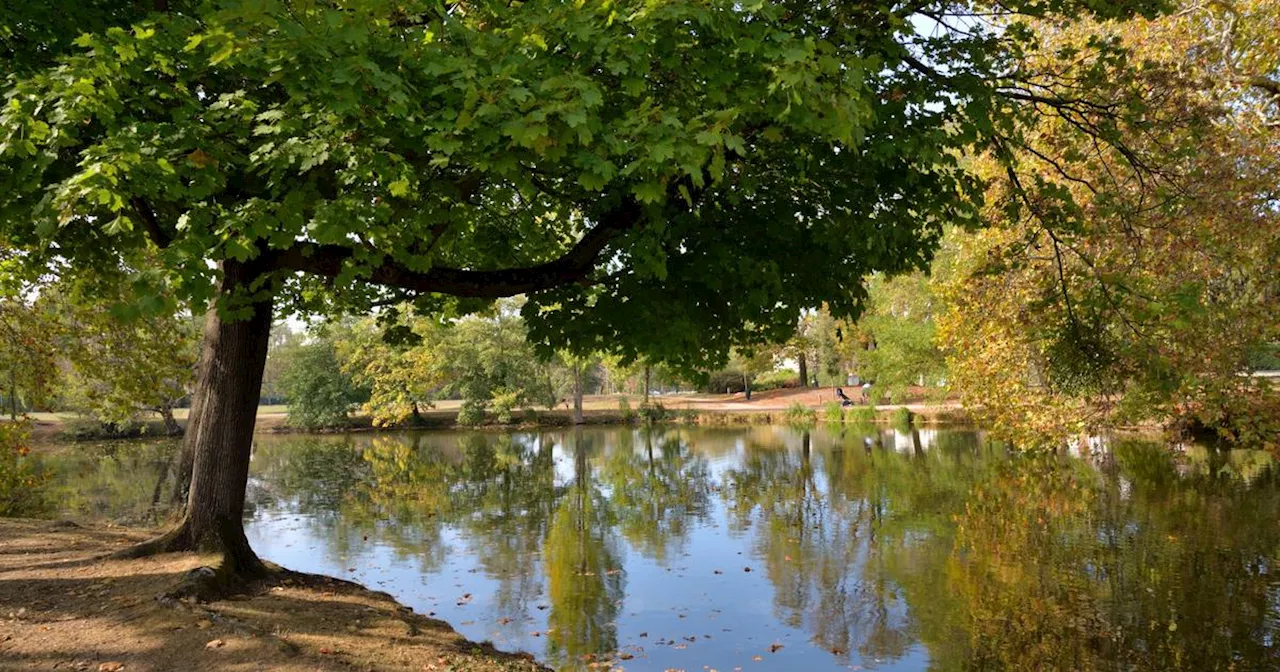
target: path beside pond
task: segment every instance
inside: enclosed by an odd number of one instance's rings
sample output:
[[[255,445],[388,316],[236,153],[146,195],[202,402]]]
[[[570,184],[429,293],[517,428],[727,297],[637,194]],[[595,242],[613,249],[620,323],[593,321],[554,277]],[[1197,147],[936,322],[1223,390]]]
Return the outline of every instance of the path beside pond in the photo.
[[[268,669],[273,670],[543,670],[531,658],[500,653],[465,640],[444,622],[413,613],[387,596],[348,582],[319,577],[298,578],[234,599],[202,605],[155,599],[179,582],[184,573],[215,559],[185,554],[130,560],[99,560],[102,555],[150,536],[150,531],[121,528],[88,528],[47,521],[0,519],[0,668],[7,670],[76,670],[132,672],[189,669],[214,670]]]

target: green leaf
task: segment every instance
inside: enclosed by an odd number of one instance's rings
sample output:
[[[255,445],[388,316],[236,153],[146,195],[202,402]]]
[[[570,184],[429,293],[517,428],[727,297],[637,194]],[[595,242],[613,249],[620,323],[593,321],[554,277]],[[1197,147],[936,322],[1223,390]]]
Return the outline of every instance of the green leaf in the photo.
[[[665,196],[665,188],[663,184],[653,181],[647,181],[636,185],[632,188],[632,192],[641,203],[648,204],[655,204],[664,200]]]

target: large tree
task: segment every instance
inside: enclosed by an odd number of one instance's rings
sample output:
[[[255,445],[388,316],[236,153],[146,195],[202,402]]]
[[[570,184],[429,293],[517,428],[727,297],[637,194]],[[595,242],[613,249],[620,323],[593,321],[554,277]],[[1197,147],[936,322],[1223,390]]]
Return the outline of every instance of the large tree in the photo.
[[[86,6],[83,24],[24,3],[0,15],[5,34],[30,35],[13,48],[0,119],[0,239],[34,265],[58,260],[75,268],[133,266],[155,257],[168,287],[208,312],[189,431],[195,461],[186,516],[171,533],[140,550],[220,550],[231,573],[254,574],[263,567],[246,542],[241,523],[250,445],[273,312],[361,310],[410,298],[422,312],[523,293],[529,333],[545,347],[651,356],[690,368],[723,361],[729,347],[787,336],[803,310],[826,300],[835,316],[851,316],[861,307],[863,276],[925,265],[944,221],[972,219],[980,189],[957,165],[956,156],[1020,114],[1078,108],[1073,81],[1033,78],[1015,66],[1028,40],[1019,16],[1093,14],[1109,17],[1158,8],[1151,0],[851,3],[682,1],[540,3],[355,0],[258,2],[157,0],[154,4]],[[1083,78],[1120,77],[1122,61],[1108,52]],[[957,14],[978,16],[957,30],[941,27]]]

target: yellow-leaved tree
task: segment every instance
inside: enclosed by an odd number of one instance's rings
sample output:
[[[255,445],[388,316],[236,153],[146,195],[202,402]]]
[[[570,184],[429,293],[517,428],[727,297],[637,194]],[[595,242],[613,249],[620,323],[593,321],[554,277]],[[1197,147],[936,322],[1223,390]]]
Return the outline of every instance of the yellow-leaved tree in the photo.
[[[959,235],[954,263],[936,281],[949,309],[939,318],[939,333],[960,395],[1005,434],[1026,444],[1049,442],[1067,434],[1127,423],[1155,421],[1185,429],[1211,429],[1229,440],[1275,446],[1279,432],[1275,390],[1246,375],[1250,352],[1280,340],[1280,322],[1274,310],[1280,295],[1280,209],[1280,36],[1280,3],[1267,0],[1188,4],[1172,15],[1150,20],[1040,24],[1039,50],[1023,64],[1028,82],[1085,81],[1098,58],[1083,58],[1086,43],[1123,46],[1138,75],[1121,86],[1138,87],[1144,107],[1123,114],[1083,90],[1080,103],[1034,119],[1006,135],[998,132],[986,155],[975,158],[972,165],[987,181],[986,229]],[[1116,143],[1097,142],[1108,135],[1124,139]]]

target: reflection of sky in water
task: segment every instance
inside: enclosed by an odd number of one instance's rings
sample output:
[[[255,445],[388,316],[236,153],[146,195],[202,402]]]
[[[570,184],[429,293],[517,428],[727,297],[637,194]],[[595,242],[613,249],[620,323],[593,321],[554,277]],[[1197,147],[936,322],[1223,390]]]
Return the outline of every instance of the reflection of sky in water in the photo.
[[[851,665],[886,670],[913,670],[925,667],[929,658],[923,646],[914,645],[891,661],[834,654],[812,641],[810,615],[786,624],[774,599],[774,587],[761,561],[755,530],[734,530],[724,500],[712,491],[705,516],[695,518],[683,544],[671,546],[675,550],[662,560],[647,557],[621,538],[618,562],[626,586],[616,621],[616,650],[635,656],[618,663],[629,669],[702,669],[704,665],[723,671],[750,665],[754,669],[849,669]],[[297,514],[297,502],[282,497],[259,506],[247,524],[248,539],[261,556],[293,569],[344,577],[387,592],[416,611],[446,620],[470,640],[489,640],[501,649],[530,651],[541,657],[546,650],[551,607],[541,557],[532,558],[530,576],[519,577],[533,588],[520,610],[503,609],[499,597],[504,577],[486,572],[480,555],[485,549],[471,546],[464,530],[447,524],[435,546],[447,548],[439,568],[423,570],[424,563],[377,541],[376,535],[347,538],[348,554],[335,556],[330,535],[335,534],[331,513]],[[751,450],[746,439],[736,436],[704,461],[708,481],[719,489]],[[574,451],[558,436],[552,461],[555,487],[570,487],[575,479]],[[781,428],[761,428],[761,432],[788,454],[801,450],[800,434]],[[906,605],[891,599],[886,619],[905,622]],[[592,454],[594,472],[602,455],[624,449],[613,441],[602,441],[604,450]],[[629,451],[639,459],[648,460],[644,441],[636,440]],[[860,575],[864,554],[845,570],[851,576]],[[664,460],[664,448],[654,445],[654,460]],[[814,492],[823,497],[824,483],[815,483]],[[609,485],[594,483],[608,497]],[[572,661],[550,661],[572,667]]]

